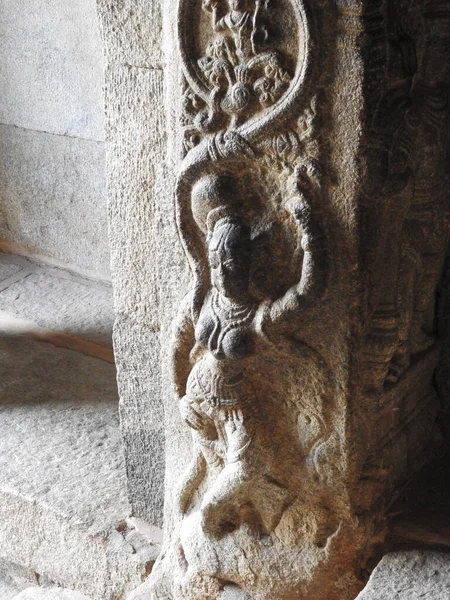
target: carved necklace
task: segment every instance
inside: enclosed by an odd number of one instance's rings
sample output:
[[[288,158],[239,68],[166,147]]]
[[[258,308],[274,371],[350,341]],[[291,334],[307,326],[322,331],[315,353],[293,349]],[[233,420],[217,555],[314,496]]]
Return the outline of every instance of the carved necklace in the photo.
[[[218,338],[215,345],[216,349],[221,349],[225,336],[231,331],[238,328],[245,328],[252,322],[255,310],[255,306],[249,303],[241,304],[231,302],[220,294],[217,290],[213,291],[211,306],[215,318],[216,324],[213,334],[210,339],[210,347],[212,347],[213,338]]]

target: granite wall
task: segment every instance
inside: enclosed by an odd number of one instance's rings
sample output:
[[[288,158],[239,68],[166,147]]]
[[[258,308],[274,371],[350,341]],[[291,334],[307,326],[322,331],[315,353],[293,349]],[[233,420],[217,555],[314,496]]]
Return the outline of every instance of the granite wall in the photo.
[[[117,4],[114,0],[97,0],[100,23],[106,59],[105,93],[107,121],[106,163],[111,259],[116,314],[114,341],[119,386],[121,427],[125,447],[129,494],[133,514],[161,527],[163,518],[165,443],[161,352],[167,347],[160,342],[170,338],[171,323],[163,318],[173,301],[169,291],[178,287],[169,283],[178,277],[183,260],[176,236],[173,218],[173,187],[166,174],[173,171],[166,168],[166,120],[164,90],[165,61],[162,47],[163,11],[159,0],[125,0]]]
[[[95,0],[74,0],[69,3],[58,0],[30,0],[25,7],[17,0],[3,0],[0,7],[0,237],[1,247],[52,259],[80,271],[104,278],[109,277],[109,253],[104,166],[104,105],[102,93],[104,64],[96,12]]]

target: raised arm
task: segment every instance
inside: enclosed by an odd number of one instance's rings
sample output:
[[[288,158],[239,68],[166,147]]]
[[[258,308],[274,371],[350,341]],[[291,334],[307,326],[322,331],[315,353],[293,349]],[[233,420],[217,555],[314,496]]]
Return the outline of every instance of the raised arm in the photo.
[[[301,245],[304,253],[301,277],[299,282],[288,290],[282,297],[263,308],[264,313],[261,317],[261,325],[264,331],[268,334],[284,322],[290,321],[297,316],[304,310],[312,306],[323,298],[327,290],[328,266],[325,238],[322,226],[310,203],[303,192],[299,191],[286,203],[286,208],[293,216],[297,222],[301,239]]]
[[[222,19],[218,19],[218,4],[217,0],[203,0],[202,6],[204,10],[211,13],[212,17],[212,26],[215,31],[222,31],[225,27]]]

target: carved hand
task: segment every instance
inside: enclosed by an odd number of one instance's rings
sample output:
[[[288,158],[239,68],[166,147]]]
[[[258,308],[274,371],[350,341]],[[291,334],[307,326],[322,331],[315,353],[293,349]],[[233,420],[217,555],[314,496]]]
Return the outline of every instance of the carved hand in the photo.
[[[205,11],[212,12],[217,10],[218,4],[217,0],[203,0],[202,7]]]
[[[238,409],[237,410],[233,410],[231,413],[232,420],[237,428],[243,426],[244,420],[244,416],[242,410]]]
[[[190,406],[189,401],[183,399],[180,403],[180,412],[183,419],[193,430],[197,431],[201,431],[204,426],[204,418]]]
[[[232,425],[233,433],[235,437],[235,442],[237,442],[237,446],[239,447],[247,441],[248,436],[245,425],[245,421],[243,412],[239,409],[233,410],[229,416]]]

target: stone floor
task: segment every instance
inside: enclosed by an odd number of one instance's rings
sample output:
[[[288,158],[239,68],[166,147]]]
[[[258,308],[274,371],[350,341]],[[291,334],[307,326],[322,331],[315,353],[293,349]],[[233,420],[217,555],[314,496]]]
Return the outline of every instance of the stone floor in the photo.
[[[113,362],[112,344],[113,308],[112,290],[110,286],[104,283],[82,278],[64,270],[34,263],[24,258],[0,253],[0,326],[12,333],[24,333],[37,339],[48,341],[56,345],[80,351],[89,355]]]
[[[54,587],[69,588],[96,600],[119,600],[143,581],[150,570],[158,552],[157,538],[150,539],[143,532],[145,526],[129,519],[124,460],[118,423],[118,400],[111,344],[113,315],[111,287],[79,277],[62,270],[38,265],[16,256],[0,254],[0,562],[0,599],[65,598],[68,592]],[[45,596],[37,585],[46,581]],[[22,591],[33,587],[38,597]]]
[[[446,553],[424,550],[410,550],[388,553],[382,560],[373,572],[368,585],[355,600],[450,600],[450,555]]]

